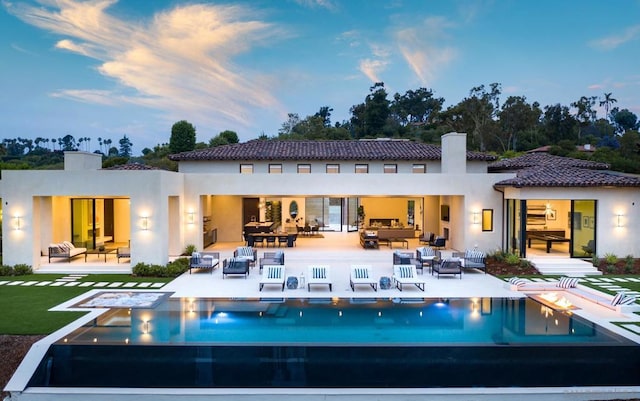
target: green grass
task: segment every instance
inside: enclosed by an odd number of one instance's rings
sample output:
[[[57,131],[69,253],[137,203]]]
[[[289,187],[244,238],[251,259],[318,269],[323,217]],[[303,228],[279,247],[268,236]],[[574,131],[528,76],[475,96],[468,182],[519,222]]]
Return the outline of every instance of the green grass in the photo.
[[[21,335],[44,335],[49,334],[79,318],[85,312],[69,312],[47,311],[51,308],[77,296],[93,289],[89,287],[52,287],[48,286],[38,287],[11,286],[1,285],[0,290],[0,308],[2,315],[0,322],[0,334]],[[135,277],[124,274],[120,275],[108,274],[96,274],[83,277],[77,281],[112,282],[170,282],[170,278]],[[66,275],[52,274],[37,274],[32,275],[9,277],[0,277],[0,280],[23,281],[53,281]]]

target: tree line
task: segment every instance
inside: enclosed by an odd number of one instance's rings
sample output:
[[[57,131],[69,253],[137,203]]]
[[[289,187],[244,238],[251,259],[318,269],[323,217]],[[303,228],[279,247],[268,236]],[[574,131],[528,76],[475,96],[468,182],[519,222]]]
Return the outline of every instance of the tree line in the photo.
[[[314,114],[302,118],[296,113],[289,113],[278,132],[271,135],[262,133],[256,138],[264,140],[349,140],[380,137],[409,139],[429,143],[439,143],[442,135],[452,131],[467,133],[468,149],[509,156],[550,144],[552,153],[610,163],[615,170],[640,173],[640,137],[638,133],[639,124],[637,116],[626,108],[620,109],[612,93],[605,93],[601,96],[583,96],[568,105],[556,104],[544,106],[523,96],[509,96],[502,102],[502,89],[499,83],[474,87],[469,91],[469,95],[456,104],[444,108],[445,99],[437,96],[433,90],[423,87],[389,95],[382,81],[370,87],[362,102],[350,107],[348,120],[332,123],[331,115],[334,110],[329,106],[323,106]],[[106,165],[135,161],[173,170],[178,168],[166,158],[169,154],[239,142],[235,131],[222,131],[207,142],[196,143],[196,128],[185,119],[172,124],[169,142],[156,145],[153,149],[144,148],[141,156],[131,156],[132,143],[125,134],[115,147],[111,139],[98,138],[95,152],[104,155]],[[44,166],[48,158],[54,158],[54,164],[64,150],[91,150],[91,138],[67,135],[60,138],[4,139],[0,145],[0,155],[4,162],[30,160],[29,155]],[[591,154],[576,151],[576,145],[592,144],[597,150]],[[604,115],[598,116],[598,106],[604,111]]]

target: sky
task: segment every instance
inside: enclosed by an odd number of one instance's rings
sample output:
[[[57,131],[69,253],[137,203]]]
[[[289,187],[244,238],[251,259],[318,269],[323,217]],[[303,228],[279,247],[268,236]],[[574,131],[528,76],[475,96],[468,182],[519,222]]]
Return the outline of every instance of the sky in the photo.
[[[316,113],[323,106],[333,107],[332,124],[350,119],[349,108],[363,102],[375,82],[383,82],[390,97],[423,87],[444,98],[446,108],[463,100],[473,87],[498,82],[502,87],[502,102],[509,96],[525,96],[528,102],[538,101],[542,106],[560,104],[567,106],[585,96],[604,98],[605,92],[618,101],[613,106],[640,114],[640,0],[532,0],[245,0],[241,1],[115,0],[0,0],[0,102],[1,138],[58,138],[68,135],[91,138],[89,152],[98,149],[98,138],[111,139],[114,146],[125,135],[132,141],[134,154],[169,141],[172,124],[185,119],[196,127],[197,141],[207,142],[224,130],[236,131],[242,143],[264,134],[275,137],[290,112],[303,118]],[[604,117],[604,110],[598,106],[599,117]]]

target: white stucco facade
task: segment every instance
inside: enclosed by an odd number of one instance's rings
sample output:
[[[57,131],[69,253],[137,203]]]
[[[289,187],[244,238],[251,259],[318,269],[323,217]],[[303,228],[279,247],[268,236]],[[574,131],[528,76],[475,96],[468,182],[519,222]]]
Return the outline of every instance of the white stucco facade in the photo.
[[[634,239],[640,225],[638,206],[640,190],[636,188],[495,188],[496,183],[514,177],[515,173],[487,173],[487,161],[467,160],[465,134],[451,133],[442,137],[442,160],[249,160],[183,161],[179,163],[179,172],[156,170],[100,170],[101,156],[82,152],[68,152],[65,156],[65,170],[53,171],[32,170],[22,171],[3,171],[0,186],[3,215],[3,263],[10,265],[25,263],[38,269],[49,244],[69,240],[71,236],[71,198],[116,199],[117,226],[113,234],[118,242],[131,243],[131,266],[141,262],[163,264],[190,244],[203,249],[203,217],[217,232],[217,242],[241,241],[243,228],[243,198],[280,199],[284,211],[294,199],[300,206],[300,214],[305,216],[304,201],[310,198],[355,198],[368,210],[367,217],[396,217],[406,225],[406,202],[413,199],[416,206],[416,228],[442,235],[447,230],[449,237],[446,247],[461,250],[473,248],[489,251],[505,247],[505,199],[597,200],[597,231],[598,249],[621,255],[640,255],[640,242]],[[483,210],[492,212],[491,230],[483,230],[478,217]],[[439,218],[440,205],[450,206],[450,218],[447,222]],[[240,174],[240,164],[253,165],[253,174]],[[281,164],[282,174],[269,173],[269,164]],[[340,164],[340,173],[327,173],[327,164]],[[368,174],[356,174],[356,164],[367,164]],[[299,164],[310,164],[310,173],[299,174]],[[415,174],[415,164],[425,164],[425,173]],[[385,173],[385,165],[396,165],[396,173]],[[283,223],[284,228],[295,228],[295,223]]]

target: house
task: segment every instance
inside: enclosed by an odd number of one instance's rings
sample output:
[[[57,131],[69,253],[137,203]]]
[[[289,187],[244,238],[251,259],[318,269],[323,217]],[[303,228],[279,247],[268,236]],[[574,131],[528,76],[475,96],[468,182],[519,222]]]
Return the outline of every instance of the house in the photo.
[[[546,231],[560,233],[568,240],[551,248],[567,247],[569,256],[585,257],[581,247],[591,238],[597,242],[597,251],[639,255],[638,242],[631,240],[640,226],[637,207],[640,177],[611,173],[605,165],[535,153],[507,161],[496,161],[495,155],[466,151],[466,134],[452,133],[443,136],[441,146],[404,140],[382,139],[351,141],[252,141],[171,155],[180,167],[178,173],[129,165],[114,169],[101,169],[101,156],[83,152],[66,152],[64,171],[3,171],[0,186],[3,215],[3,256],[5,264],[27,263],[37,269],[46,261],[49,245],[66,241],[92,249],[121,243],[131,247],[130,266],[140,262],[163,264],[191,243],[201,250],[217,242],[240,242],[248,224],[266,222],[269,228],[287,232],[307,223],[322,231],[353,231],[355,236],[362,226],[391,226],[419,233],[430,232],[447,238],[446,248],[491,250],[513,248],[526,255],[528,238]],[[550,159],[526,159],[542,155]],[[357,213],[361,205],[365,221]]]

